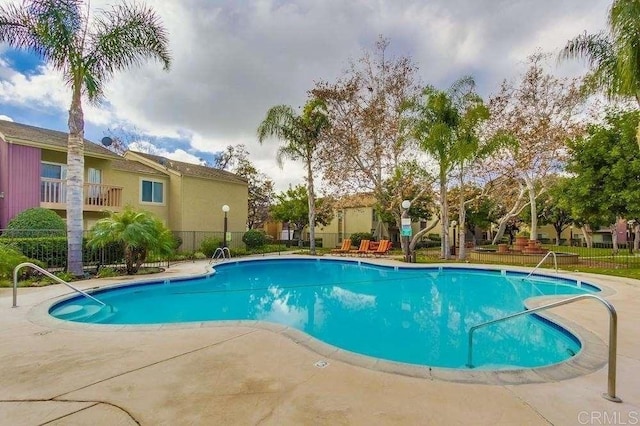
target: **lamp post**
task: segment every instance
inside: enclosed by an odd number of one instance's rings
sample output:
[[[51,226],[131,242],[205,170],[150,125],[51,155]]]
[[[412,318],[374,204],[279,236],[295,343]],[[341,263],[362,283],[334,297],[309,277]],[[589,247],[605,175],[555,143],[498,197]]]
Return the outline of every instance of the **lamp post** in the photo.
[[[409,248],[409,239],[411,236],[411,220],[409,214],[409,209],[411,205],[410,200],[403,200],[401,204],[403,210],[401,218],[401,235],[403,239],[404,243],[404,261],[410,264],[411,258]]]
[[[226,204],[222,206],[222,210],[224,213],[223,237],[223,247],[227,247],[227,238],[228,220],[227,215],[230,209],[230,207]]]
[[[451,223],[451,225],[453,229],[453,244],[451,252],[451,254],[455,256],[456,254],[456,235],[457,231],[456,227],[457,225],[457,221],[455,220],[454,219]]]
[[[573,246],[573,224],[571,224],[570,227],[570,238],[569,245],[572,246]]]

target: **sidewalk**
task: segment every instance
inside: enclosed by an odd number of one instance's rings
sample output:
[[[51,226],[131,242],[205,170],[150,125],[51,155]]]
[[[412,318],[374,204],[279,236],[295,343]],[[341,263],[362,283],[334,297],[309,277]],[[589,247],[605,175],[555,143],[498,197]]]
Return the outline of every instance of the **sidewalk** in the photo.
[[[640,352],[637,325],[640,321],[640,281],[610,277],[595,278],[586,274],[573,274],[613,289],[607,298],[617,307],[619,318],[618,361],[618,395],[625,401],[621,404],[610,403],[600,396],[606,389],[606,368],[566,380],[545,383],[510,385],[465,384],[435,379],[409,377],[356,366],[335,358],[333,352],[319,353],[291,337],[284,326],[234,325],[210,323],[183,325],[175,324],[149,328],[115,326],[112,330],[45,327],[31,319],[33,308],[69,292],[63,285],[19,289],[18,308],[11,308],[11,289],[0,289],[0,425],[74,424],[108,425],[255,424],[280,425],[335,424],[482,424],[501,425],[524,424],[586,424],[596,416],[613,416],[630,424],[633,419],[640,419]],[[576,322],[606,341],[608,331],[607,312],[596,303],[580,303],[559,308],[555,313]],[[204,273],[208,261],[174,264],[164,273],[147,277],[153,280]],[[130,281],[129,277],[81,281],[77,285],[83,289]],[[329,364],[322,369],[314,364],[324,360]]]

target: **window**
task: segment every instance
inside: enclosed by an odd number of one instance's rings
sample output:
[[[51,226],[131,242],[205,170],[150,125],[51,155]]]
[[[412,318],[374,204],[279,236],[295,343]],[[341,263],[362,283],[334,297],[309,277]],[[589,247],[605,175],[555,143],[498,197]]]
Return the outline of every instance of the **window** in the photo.
[[[47,203],[66,203],[66,184],[65,182],[67,174],[67,166],[63,164],[42,162],[41,165],[41,180],[40,184],[41,188],[40,201]]]
[[[163,183],[158,181],[141,180],[141,201],[151,203],[163,203]]]
[[[67,166],[63,164],[49,163],[44,163],[44,161],[41,165],[41,177],[45,178],[56,179],[60,179],[62,180],[66,179]]]

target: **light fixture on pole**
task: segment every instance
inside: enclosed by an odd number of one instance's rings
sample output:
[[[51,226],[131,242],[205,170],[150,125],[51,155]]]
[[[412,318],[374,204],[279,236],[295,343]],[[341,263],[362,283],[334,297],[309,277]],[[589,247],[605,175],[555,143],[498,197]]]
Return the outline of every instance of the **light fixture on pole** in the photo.
[[[633,244],[634,236],[633,229],[635,222],[635,220],[631,219],[627,221],[628,229],[628,233],[627,242],[629,253],[632,254],[633,252]]]
[[[457,227],[457,222],[458,221],[454,220],[452,222],[451,220],[451,225],[453,228],[453,245],[451,250],[451,254],[454,255],[456,255],[456,236],[457,232],[456,225]]]
[[[409,247],[409,240],[412,234],[411,221],[409,214],[409,209],[411,206],[410,200],[403,200],[401,204],[403,210],[401,220],[401,235],[403,239],[404,243],[404,259],[407,263],[411,262],[411,259]]]
[[[222,210],[224,213],[223,237],[223,247],[227,247],[227,238],[228,220],[227,215],[230,210],[229,206],[225,204],[225,205],[222,206]]]
[[[573,246],[573,232],[574,226],[572,223],[570,226],[570,238],[569,245],[572,246]]]

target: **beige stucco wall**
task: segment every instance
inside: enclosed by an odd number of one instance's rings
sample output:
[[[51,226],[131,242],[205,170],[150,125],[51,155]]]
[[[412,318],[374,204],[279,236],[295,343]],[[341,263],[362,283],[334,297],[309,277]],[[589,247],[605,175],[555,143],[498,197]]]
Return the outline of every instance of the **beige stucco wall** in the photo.
[[[181,192],[183,199],[189,201],[181,203],[182,207],[180,214],[181,219],[174,230],[197,231],[222,231],[224,223],[224,214],[221,207],[226,204],[231,208],[228,214],[228,232],[245,232],[248,213],[248,189],[246,184],[242,184],[185,176],[182,179]]]
[[[165,223],[169,227],[169,208],[171,201],[166,187],[169,179],[159,175],[152,175],[112,169],[105,171],[104,184],[123,187],[122,196],[122,207],[130,206],[136,210],[144,210],[152,213]],[[162,204],[156,203],[143,203],[141,200],[141,183],[142,179],[163,182],[165,187],[165,191]]]

